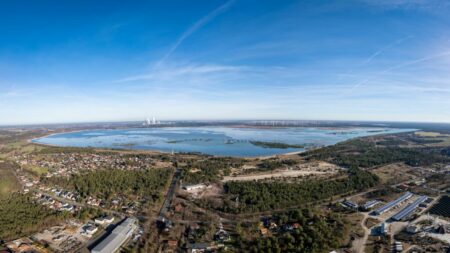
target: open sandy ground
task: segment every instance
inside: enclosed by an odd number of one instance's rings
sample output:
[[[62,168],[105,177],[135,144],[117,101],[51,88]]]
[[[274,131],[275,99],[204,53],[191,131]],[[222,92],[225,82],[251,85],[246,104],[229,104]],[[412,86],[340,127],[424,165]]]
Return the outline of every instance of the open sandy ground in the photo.
[[[225,176],[222,182],[233,181],[245,181],[258,180],[270,178],[278,178],[295,177],[308,175],[329,174],[329,172],[317,171],[313,171],[293,170],[287,170],[283,171],[276,171],[268,173],[262,174],[253,175],[231,176]]]

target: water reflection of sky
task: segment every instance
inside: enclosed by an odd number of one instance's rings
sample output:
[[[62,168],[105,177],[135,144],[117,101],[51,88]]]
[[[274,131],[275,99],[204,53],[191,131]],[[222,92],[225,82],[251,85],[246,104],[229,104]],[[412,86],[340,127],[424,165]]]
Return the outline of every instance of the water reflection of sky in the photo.
[[[289,148],[285,149],[275,148],[266,148],[254,145],[248,141],[280,142],[284,143],[311,146],[331,145],[346,140],[357,137],[386,133],[395,133],[409,131],[413,129],[364,128],[331,129],[317,128],[272,128],[268,129],[258,128],[209,127],[169,127],[167,128],[129,129],[121,130],[92,130],[77,132],[57,134],[33,140],[38,143],[62,146],[110,148],[154,150],[169,152],[197,152],[214,155],[235,156],[263,156],[304,150],[300,148]]]

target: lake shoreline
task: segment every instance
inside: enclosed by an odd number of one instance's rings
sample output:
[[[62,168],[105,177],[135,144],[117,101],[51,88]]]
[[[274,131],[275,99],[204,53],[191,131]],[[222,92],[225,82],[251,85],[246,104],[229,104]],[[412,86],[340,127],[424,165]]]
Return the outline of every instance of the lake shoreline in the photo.
[[[265,158],[283,155],[295,155],[320,147],[333,145],[340,142],[355,138],[385,134],[390,134],[413,131],[413,129],[373,128],[349,127],[346,132],[336,133],[330,129],[306,127],[300,127],[276,128],[265,129],[255,128],[240,128],[224,126],[220,127],[181,127],[151,128],[105,129],[91,129],[51,133],[40,137],[28,140],[29,143],[51,147],[74,148],[89,148],[97,150],[145,152],[165,154],[176,153],[207,155],[217,157]],[[65,143],[50,143],[57,136],[68,138]],[[272,147],[264,147],[252,144],[256,142],[267,143],[277,143]],[[269,142],[263,138],[273,138]],[[295,150],[296,146],[305,148]],[[84,135],[76,135],[80,133],[88,133]],[[283,148],[277,148],[282,144]],[[286,147],[291,147],[288,151]],[[206,139],[209,141],[201,141]]]

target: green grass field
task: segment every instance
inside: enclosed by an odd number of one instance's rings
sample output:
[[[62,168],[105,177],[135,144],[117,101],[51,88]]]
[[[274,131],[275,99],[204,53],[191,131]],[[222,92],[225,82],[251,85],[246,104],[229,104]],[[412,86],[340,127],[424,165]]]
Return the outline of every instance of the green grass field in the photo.
[[[29,166],[22,166],[23,168],[24,169],[32,173],[32,174],[36,174],[39,175],[44,174],[48,172],[48,169],[46,168],[41,167],[32,165],[27,165]]]
[[[7,158],[14,154],[29,154],[33,152],[37,152],[43,148],[42,146],[31,143],[25,140],[22,140],[18,141],[4,144],[0,144],[0,154],[0,158],[6,159]]]
[[[438,137],[442,136],[442,134],[437,132],[428,132],[422,131],[418,131],[414,133],[416,135],[420,137]]]
[[[435,141],[439,141],[440,142],[426,144],[427,146],[434,147],[441,147],[450,146],[450,135],[448,134],[444,134],[436,132],[428,132],[422,131],[418,131],[414,133],[417,136],[425,140]]]

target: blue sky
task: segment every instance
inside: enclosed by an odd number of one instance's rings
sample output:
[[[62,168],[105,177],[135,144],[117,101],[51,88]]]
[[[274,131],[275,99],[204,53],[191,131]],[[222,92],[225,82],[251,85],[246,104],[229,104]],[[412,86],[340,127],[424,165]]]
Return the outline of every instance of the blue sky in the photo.
[[[445,0],[413,0],[269,1],[259,0],[125,1],[55,1],[19,0],[0,2],[0,124],[14,124],[138,120],[154,116],[160,119],[310,119],[450,122],[450,2]]]

